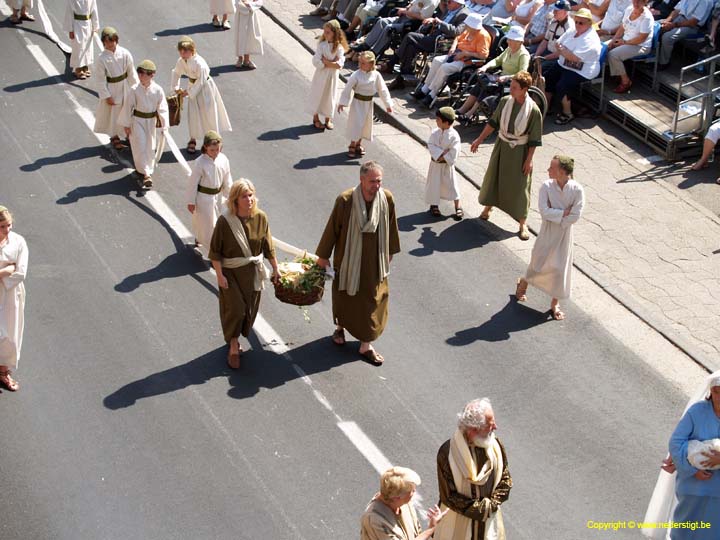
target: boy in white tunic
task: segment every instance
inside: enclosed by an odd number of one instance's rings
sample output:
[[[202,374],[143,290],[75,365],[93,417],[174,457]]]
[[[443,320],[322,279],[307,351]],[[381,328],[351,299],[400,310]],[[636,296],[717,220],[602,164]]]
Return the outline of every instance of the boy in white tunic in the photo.
[[[0,385],[11,391],[17,391],[19,387],[18,383],[13,379],[10,369],[17,369],[23,339],[25,294],[24,281],[27,273],[28,257],[28,251],[26,243],[23,237],[12,231],[13,220],[12,216],[6,207],[0,205]]]
[[[157,70],[155,64],[149,60],[143,60],[137,67],[139,83],[132,87],[125,100],[120,115],[120,123],[129,139],[137,175],[142,179],[142,187],[149,190],[152,186],[152,176],[155,165],[155,152],[157,137],[157,129],[166,130],[169,124],[168,109],[165,93],[160,86],[152,80]]]
[[[189,179],[186,193],[187,209],[192,215],[192,228],[195,235],[195,248],[206,257],[216,222],[219,216],[223,213],[232,182],[229,160],[222,152],[222,138],[217,132],[209,131],[204,138],[202,149],[202,155],[195,161],[192,174]]]
[[[463,217],[463,210],[460,204],[460,197],[455,174],[455,164],[460,154],[461,140],[459,135],[452,125],[456,118],[456,114],[452,107],[441,107],[436,114],[436,122],[437,126],[432,132],[427,143],[431,158],[426,182],[425,199],[426,203],[430,205],[430,213],[437,217],[441,216],[439,205],[440,200],[453,200],[455,208],[455,219],[460,221]]]
[[[116,30],[111,27],[104,27],[101,33],[101,39],[104,47],[94,67],[94,74],[99,100],[95,116],[94,132],[107,134],[110,138],[110,142],[116,150],[122,150],[126,146],[120,141],[124,134],[123,127],[119,125],[118,120],[125,97],[138,82],[132,55],[124,48],[118,45],[119,37]]]
[[[230,29],[231,27],[228,18],[230,14],[234,14],[235,10],[233,0],[210,0],[209,2],[210,12],[212,16],[212,25],[217,28]],[[219,16],[222,15],[222,22],[220,21]]]
[[[343,67],[345,58],[344,54],[348,47],[347,41],[338,21],[332,20],[324,24],[322,36],[312,60],[316,70],[312,80],[309,98],[308,109],[313,115],[313,126],[318,129],[333,129],[332,119],[337,106],[338,96],[338,72]],[[321,115],[326,119],[324,124],[319,120]]]
[[[542,219],[541,228],[531,254],[531,259],[524,278],[519,278],[516,290],[517,301],[525,301],[528,283],[551,296],[551,313],[555,320],[565,319],[565,314],[560,310],[559,299],[569,298],[571,289],[571,278],[573,259],[573,225],[579,220],[585,203],[583,187],[573,179],[574,160],[568,156],[556,155],[552,159],[548,172],[550,178],[542,184],[539,194],[539,209]]]
[[[263,55],[263,48],[262,33],[259,18],[257,12],[263,5],[263,0],[236,0],[236,8],[235,23],[236,33],[235,37],[236,45],[236,54],[238,59],[235,65],[236,68],[246,70],[254,70],[257,66],[251,61],[250,55]]]
[[[188,36],[183,36],[178,43],[177,48],[180,56],[172,73],[172,79],[171,86],[176,93],[186,96],[188,122],[190,138],[187,147],[188,152],[192,154],[196,152],[196,141],[203,138],[206,132],[211,131],[223,132],[232,130],[228,115],[218,89],[210,74],[210,69],[204,58],[197,54],[194,41]],[[187,76],[189,82],[186,90],[180,89],[180,79],[183,75]]]
[[[96,0],[68,0],[65,17],[65,28],[69,35],[72,50],[70,60],[70,66],[74,71],[75,76],[80,79],[85,79],[90,76],[89,67],[94,62],[93,33],[99,31],[99,24]]]
[[[12,10],[12,14],[9,19],[12,24],[20,24],[24,21],[34,21],[35,17],[29,14],[28,10],[33,8],[33,0],[8,0],[7,3]]]
[[[382,77],[375,69],[376,55],[371,51],[364,51],[359,56],[359,69],[350,76],[342,93],[338,107],[338,112],[342,113],[344,107],[350,105],[347,127],[347,137],[350,141],[347,157],[354,158],[365,155],[365,150],[361,145],[362,139],[373,140],[373,99],[375,95],[379,95],[388,113],[392,113],[393,102],[386,84]]]

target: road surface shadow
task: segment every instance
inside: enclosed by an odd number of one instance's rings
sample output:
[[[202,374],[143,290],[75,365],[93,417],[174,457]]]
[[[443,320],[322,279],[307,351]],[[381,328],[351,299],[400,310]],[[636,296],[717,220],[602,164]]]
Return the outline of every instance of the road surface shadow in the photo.
[[[154,215],[154,212],[136,201],[131,195],[134,191],[136,197],[142,197],[144,193],[140,188],[135,173],[130,173],[114,180],[91,186],[80,186],[70,191],[65,195],[57,200],[56,203],[61,205],[72,204],[77,202],[82,199],[90,197],[99,197],[111,195],[123,196],[143,210]],[[159,221],[162,221],[160,217],[155,214],[155,218]]]
[[[211,77],[218,77],[224,74],[229,73],[241,72],[242,70],[236,67],[234,63],[229,64],[211,67],[210,72]]]
[[[311,123],[288,127],[280,130],[268,131],[259,135],[257,139],[261,141],[297,140],[300,140],[301,136],[324,133],[323,131],[315,128]]]
[[[135,405],[139,400],[179,391],[192,386],[201,385],[217,377],[228,377],[230,388],[226,394],[233,399],[243,399],[253,397],[262,389],[274,389],[300,377],[299,373],[284,357],[264,348],[267,344],[261,342],[254,332],[248,338],[253,348],[241,357],[241,369],[231,370],[227,365],[227,347],[224,345],[188,362],[131,382],[104,398],[103,405],[110,410],[119,410]],[[359,356],[348,350],[341,350],[332,344],[329,338],[322,338],[299,347],[290,351],[294,362],[308,375],[316,374],[350,362],[359,360]]]
[[[222,32],[223,30],[216,28],[208,20],[208,23],[202,23],[194,25],[182,27],[183,28],[167,29],[155,33],[155,36],[162,37],[191,35],[201,33]]]
[[[91,88],[79,84],[78,79],[74,76],[73,71],[69,64],[70,56],[66,54],[64,72],[56,76],[50,76],[43,78],[7,86],[3,88],[4,91],[13,93],[20,92],[33,88],[41,88],[46,86],[50,86],[63,83],[85,92],[97,98],[99,94]],[[47,38],[44,34],[40,34],[44,37]]]
[[[315,158],[304,158],[294,165],[293,168],[297,170],[306,170],[320,167],[331,166],[357,166],[359,158],[348,158],[346,151]]]
[[[57,156],[45,157],[40,158],[31,163],[20,166],[20,170],[27,172],[33,172],[38,170],[45,166],[57,165],[70,162],[84,160],[99,157],[109,162],[114,163],[114,158],[112,153],[109,148],[103,145],[95,145],[76,149]]]
[[[552,320],[550,311],[540,312],[524,304],[517,302],[514,295],[510,295],[507,304],[489,320],[476,327],[470,328],[456,332],[455,335],[445,341],[451,346],[466,346],[478,341],[498,342],[508,340],[511,333],[524,331]]]
[[[126,277],[113,288],[118,292],[128,293],[137,289],[142,285],[152,283],[160,280],[191,276],[213,294],[217,294],[217,289],[208,281],[199,275],[208,272],[209,268],[207,263],[194,251],[192,246],[181,242],[175,246],[177,251],[166,257],[154,267],[144,271]]]

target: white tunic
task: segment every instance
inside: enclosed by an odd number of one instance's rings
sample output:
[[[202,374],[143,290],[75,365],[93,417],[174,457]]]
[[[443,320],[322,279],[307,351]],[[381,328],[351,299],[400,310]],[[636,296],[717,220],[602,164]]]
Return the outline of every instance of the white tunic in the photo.
[[[461,144],[460,136],[454,128],[444,130],[437,128],[433,130],[427,142],[428,149],[432,159],[429,166],[425,194],[426,204],[438,206],[440,199],[454,201],[460,198],[454,166],[460,154]],[[446,163],[436,163],[444,150],[449,150],[443,157]]]
[[[114,53],[106,49],[102,51],[97,60],[93,69],[93,77],[98,92],[99,102],[96,110],[94,132],[106,134],[110,136],[124,137],[123,128],[117,122],[125,97],[133,86],[139,82],[136,73],[132,55],[124,48],[118,45]],[[117,82],[107,82],[108,77],[117,77],[124,74],[128,75],[124,80]],[[116,105],[110,106],[106,101],[110,96]]]
[[[198,140],[202,140],[208,131],[213,130],[219,133],[232,130],[228,115],[218,89],[214,81],[210,76],[210,69],[206,61],[200,56],[196,54],[187,60],[179,58],[172,72],[172,88],[177,91],[180,87],[180,77],[185,74],[190,80],[187,88],[188,94],[186,102],[187,106],[187,114],[190,138]]]
[[[229,195],[232,180],[229,161],[221,151],[214,161],[206,154],[202,154],[194,163],[192,174],[189,178],[186,193],[186,204],[195,204],[195,210],[192,215],[192,228],[196,239],[202,246],[206,255],[217,219],[223,213],[225,201]],[[198,186],[214,189],[221,189],[219,193],[213,195],[199,192]]]
[[[233,0],[210,0],[209,3],[210,15],[219,15],[232,14],[236,12],[234,7]]]
[[[153,81],[147,88],[139,84],[133,86],[128,94],[121,111],[119,120],[120,126],[132,128],[129,138],[136,171],[141,174],[151,176],[154,171],[154,155],[156,144],[156,118],[143,118],[132,115],[135,110],[148,113],[157,111],[161,119],[161,125],[169,126],[168,108],[165,93],[159,85]]]
[[[338,90],[339,70],[325,67],[322,61],[323,56],[326,60],[337,62],[342,69],[345,60],[343,47],[338,44],[335,52],[332,51],[332,44],[321,40],[313,57],[312,62],[316,69],[312,80],[307,111],[313,114],[318,114],[326,118],[333,118],[338,101]]]
[[[262,34],[259,19],[257,12],[262,6],[263,0],[236,0],[235,30],[236,34],[236,55],[239,57],[246,55],[263,54],[263,47]]]
[[[96,0],[68,0],[65,16],[65,30],[68,32],[74,32],[74,39],[71,40],[71,46],[72,50],[70,60],[70,67],[74,69],[92,65],[94,61],[93,38],[93,33],[99,29],[99,24]],[[90,14],[90,20],[75,20],[74,15],[85,16]]]
[[[6,242],[0,246],[0,266],[5,267],[7,262],[15,265],[15,270],[13,274],[0,280],[0,365],[15,369],[18,365],[23,337],[25,294],[24,281],[26,276],[28,261],[28,249],[24,238],[10,230]]]
[[[525,278],[530,284],[554,298],[562,299],[569,298],[571,289],[571,276],[573,257],[573,238],[572,225],[577,222],[581,215],[585,201],[583,188],[575,180],[569,180],[562,190],[554,180],[548,179],[542,184],[539,194],[539,210],[542,217],[542,225],[533,249]],[[564,209],[572,207],[570,214],[563,218]]]
[[[392,108],[393,102],[386,84],[381,75],[375,70],[368,72],[357,70],[350,76],[342,93],[339,104],[347,107],[351,100],[351,95],[357,94],[365,96],[374,96],[378,93],[386,109]],[[373,100],[367,101],[352,99],[348,114],[347,137],[350,141],[356,141],[362,139],[373,140]]]

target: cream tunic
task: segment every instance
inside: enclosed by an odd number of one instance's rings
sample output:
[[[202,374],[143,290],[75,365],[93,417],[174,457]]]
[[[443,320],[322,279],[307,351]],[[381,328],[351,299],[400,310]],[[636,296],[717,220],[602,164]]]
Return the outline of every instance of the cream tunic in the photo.
[[[161,125],[169,126],[168,108],[164,90],[154,81],[146,88],[139,84],[133,86],[128,94],[121,111],[119,122],[121,126],[131,128],[129,139],[136,171],[143,175],[151,176],[154,171],[154,155],[156,144],[156,117],[150,118],[141,118],[133,115],[134,110],[148,113],[157,111],[161,119]]]
[[[235,30],[236,34],[236,55],[239,57],[246,55],[263,54],[263,48],[262,33],[257,12],[263,5],[263,0],[236,0]]]
[[[530,284],[554,298],[562,299],[569,298],[571,289],[571,277],[573,258],[573,235],[572,226],[580,218],[584,205],[584,192],[582,186],[574,180],[569,180],[562,190],[554,180],[548,179],[542,184],[539,194],[539,210],[542,217],[542,225],[536,241],[533,247],[530,261],[525,278]],[[572,206],[569,216],[563,217],[564,210]]]
[[[202,154],[194,163],[192,175],[188,179],[186,194],[186,204],[195,204],[195,210],[192,215],[192,228],[196,239],[202,246],[203,253],[207,254],[215,225],[218,218],[223,212],[225,208],[225,201],[229,195],[230,186],[232,182],[229,160],[221,151],[214,161],[206,154]],[[213,195],[204,193],[198,191],[198,186],[214,189],[221,189],[219,193]]]
[[[93,71],[93,78],[96,84],[99,100],[95,116],[94,132],[124,138],[123,128],[117,122],[125,97],[138,81],[132,56],[126,49],[118,45],[114,53],[106,49],[102,51],[95,64]],[[107,81],[107,77],[117,77],[127,73],[125,80],[112,83]],[[111,96],[116,105],[110,106],[105,100]]]
[[[332,44],[326,41],[322,41],[318,45],[317,49],[313,57],[312,62],[316,69],[312,80],[307,111],[313,114],[318,114],[326,118],[333,118],[338,101],[338,90],[339,70],[325,67],[322,61],[323,56],[327,60],[337,62],[342,69],[345,60],[343,47],[338,44],[336,51],[332,53]]]
[[[456,201],[460,198],[454,166],[460,154],[461,144],[460,136],[454,128],[443,130],[435,127],[429,138],[427,144],[432,160],[429,166],[426,185],[425,196],[426,204],[438,206],[440,199]],[[444,156],[445,163],[435,162],[446,149],[450,149]]]
[[[365,96],[374,96],[378,93],[386,109],[392,108],[393,102],[386,84],[381,75],[375,70],[368,72],[357,70],[350,76],[342,93],[339,104],[347,107],[350,103],[352,94],[357,94]],[[362,139],[373,140],[373,100],[367,101],[352,99],[348,114],[347,137],[350,141],[356,141]]]
[[[188,94],[186,102],[190,138],[201,141],[209,130],[213,130],[219,133],[232,130],[228,115],[218,89],[210,75],[210,69],[206,61],[200,56],[196,54],[187,60],[179,58],[172,72],[172,80],[171,87],[177,91],[180,87],[180,76],[185,75],[196,82],[189,82],[187,88]]]
[[[15,264],[15,270],[13,274],[0,280],[0,365],[15,369],[18,365],[23,337],[25,294],[24,281],[27,273],[28,257],[28,249],[24,238],[18,234],[10,231],[6,242],[0,246],[0,266],[4,267],[8,263]]]
[[[65,16],[65,30],[68,32],[74,32],[74,39],[71,40],[71,46],[72,50],[70,60],[70,67],[74,69],[92,65],[94,61],[94,51],[92,42],[93,38],[93,33],[99,30],[99,24],[96,0],[68,0]],[[90,15],[90,20],[76,20],[73,15]]]
[[[215,15],[219,15],[232,14],[236,12],[234,7],[233,0],[210,0],[209,5],[210,14],[214,16]]]

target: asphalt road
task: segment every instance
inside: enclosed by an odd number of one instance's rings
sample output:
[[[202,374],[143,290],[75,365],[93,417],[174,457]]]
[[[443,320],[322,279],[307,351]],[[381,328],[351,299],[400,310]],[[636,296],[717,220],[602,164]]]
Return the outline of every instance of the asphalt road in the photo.
[[[467,400],[486,395],[493,400],[515,487],[504,509],[509,538],[533,539],[636,538],[635,532],[600,533],[586,528],[587,521],[641,520],[668,437],[685,399],[574,304],[567,304],[568,321],[551,323],[545,310],[548,300],[535,293],[526,307],[511,300],[512,286],[523,265],[495,242],[507,232],[476,220],[435,222],[426,216],[420,179],[380,144],[370,145],[371,155],[385,165],[385,185],[396,195],[403,251],[391,265],[391,322],[377,345],[388,361],[378,370],[361,361],[352,343],[339,350],[326,338],[332,330],[329,300],[309,309],[309,324],[300,311],[264,295],[261,314],[285,341],[290,352],[280,355],[255,335],[241,372],[227,370],[212,275],[141,194],[109,148],[101,146],[76,114],[64,88],[82,105],[94,111],[95,99],[86,83],[61,84],[43,72],[27,49],[25,38],[38,46],[62,72],[64,59],[58,49],[25,24],[23,34],[5,24],[0,30],[2,48],[0,138],[5,157],[0,164],[0,200],[15,212],[15,230],[26,237],[30,248],[26,337],[18,377],[23,387],[18,394],[2,393],[0,478],[3,508],[0,539],[194,539],[198,538],[331,539],[358,537],[358,518],[377,487],[377,472],[339,427],[353,421],[391,462],[415,468],[425,480],[420,490],[426,506],[436,501],[435,452],[453,431],[455,415]],[[277,238],[314,250],[336,194],[355,183],[359,166],[345,159],[344,121],[331,133],[314,133],[303,110],[309,84],[269,42],[257,72],[235,72],[231,33],[211,30],[204,5],[176,8],[167,0],[146,3],[101,4],[101,23],[115,26],[137,60],[150,56],[159,65],[158,82],[168,89],[178,35],[191,33],[211,66],[235,127],[224,146],[235,176],[252,178]],[[156,191],[189,227],[180,169],[168,158],[155,177]],[[181,144],[187,139],[183,126],[172,131]],[[61,19],[62,8],[50,6],[54,18]]]

